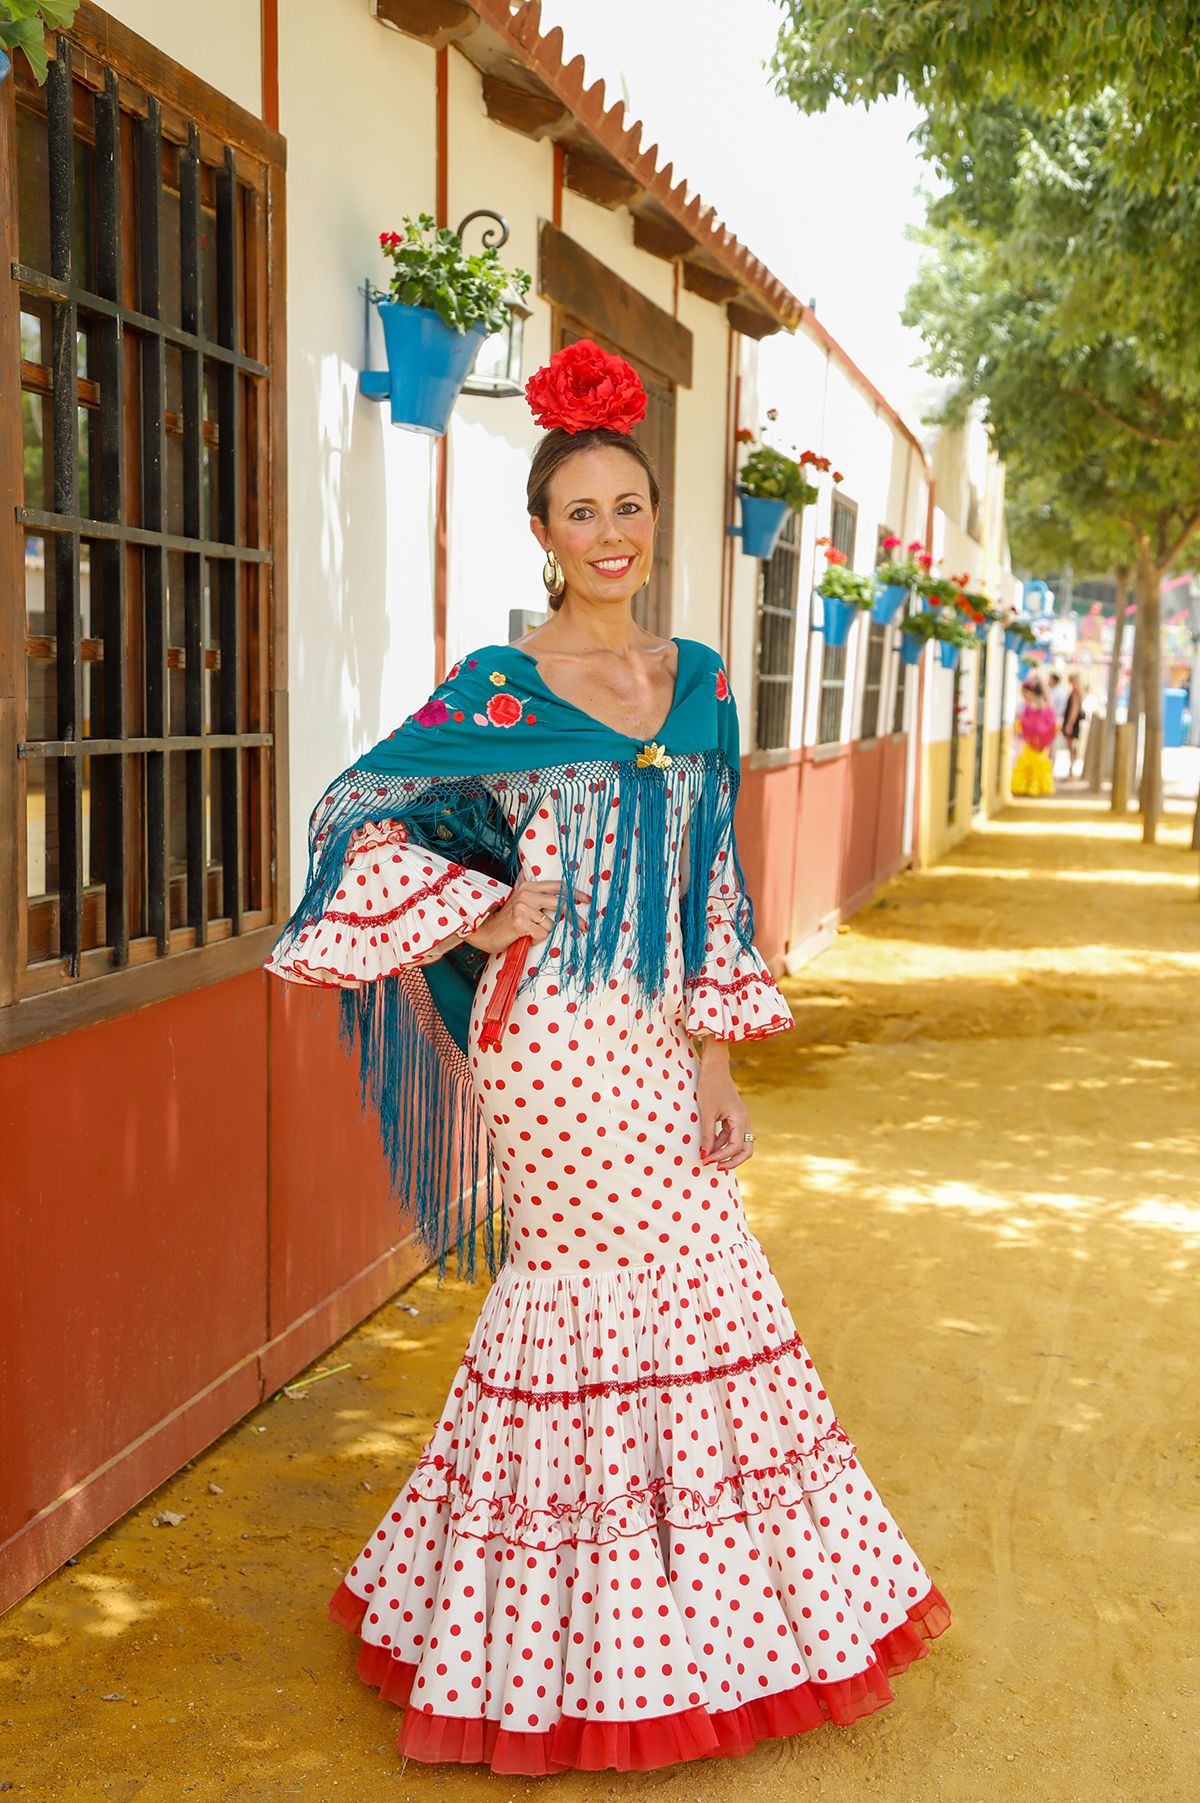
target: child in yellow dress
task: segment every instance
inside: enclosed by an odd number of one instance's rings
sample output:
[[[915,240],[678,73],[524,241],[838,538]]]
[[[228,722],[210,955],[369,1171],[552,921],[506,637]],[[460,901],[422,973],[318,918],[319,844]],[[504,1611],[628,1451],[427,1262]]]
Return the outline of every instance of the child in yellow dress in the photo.
[[[1022,684],[1023,706],[1016,718],[1015,729],[1024,744],[1014,764],[1011,785],[1013,795],[1043,796],[1055,794],[1055,788],[1050,751],[1055,742],[1058,730],[1056,717],[1039,674],[1032,672]]]

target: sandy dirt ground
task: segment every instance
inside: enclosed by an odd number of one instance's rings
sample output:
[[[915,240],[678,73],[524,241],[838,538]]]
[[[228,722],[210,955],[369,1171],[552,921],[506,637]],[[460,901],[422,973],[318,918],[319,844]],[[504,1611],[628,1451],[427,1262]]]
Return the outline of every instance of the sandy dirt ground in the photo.
[[[828,1799],[837,1803],[1165,1802],[1199,1795],[1194,1391],[1187,1379],[1199,1336],[1193,1258],[1200,1222],[1200,901],[1182,813],[1155,850],[1097,805],[1063,799],[1015,807],[928,872],[903,876],[788,987],[798,1030],[740,1054],[735,1071],[753,1110],[759,1152],[741,1173],[751,1219],[862,1462],[955,1610],[954,1627],[896,1684],[896,1702],[868,1720],[657,1773],[526,1779],[400,1761],[393,1742],[400,1717],[353,1675],[353,1642],[324,1616],[326,1597],[408,1474],[447,1391],[483,1291],[426,1275],[330,1350],[321,1382],[267,1402],[0,1621],[0,1791],[74,1803],[243,1803],[555,1798]]]

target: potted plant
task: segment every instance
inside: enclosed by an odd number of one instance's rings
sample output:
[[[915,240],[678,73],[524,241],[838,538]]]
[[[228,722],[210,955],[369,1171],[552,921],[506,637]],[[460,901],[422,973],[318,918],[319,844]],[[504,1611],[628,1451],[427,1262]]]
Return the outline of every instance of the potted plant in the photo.
[[[789,510],[799,512],[817,498],[817,489],[807,481],[800,463],[793,457],[771,446],[760,444],[746,456],[739,472],[737,488],[741,503],[742,525],[733,531],[742,537],[744,553],[765,559],[773,554]],[[740,428],[736,435],[738,444],[754,444],[755,434],[748,428]]]
[[[938,643],[940,659],[944,667],[952,669],[957,662],[961,648],[974,643],[974,634],[953,607],[945,606],[933,612],[927,610],[909,617],[901,623],[901,656],[904,664],[917,664],[925,645],[931,641]]]
[[[936,611],[955,602],[959,592],[958,584],[952,578],[935,576],[932,570],[932,559],[926,553],[917,559],[919,570],[916,589],[928,611]]]
[[[826,568],[817,587],[823,603],[823,622],[821,627],[828,647],[845,645],[850,625],[856,613],[870,609],[874,599],[874,582],[871,576],[855,572],[847,567],[846,554],[824,540]]]
[[[883,540],[883,550],[887,553],[876,569],[875,576],[877,591],[872,607],[872,614],[877,623],[885,626],[891,623],[896,613],[916,584],[921,571],[915,558],[921,549],[921,540],[910,542],[904,557],[899,555],[902,542],[898,536],[890,535]]]
[[[388,293],[368,290],[368,298],[376,303],[383,327],[388,364],[387,376],[369,370],[359,379],[364,393],[377,400],[389,399],[392,423],[429,435],[444,433],[454,402],[484,340],[507,324],[509,294],[525,295],[532,279],[525,270],[507,270],[499,261],[498,249],[491,245],[468,255],[457,232],[437,227],[432,216],[423,212],[415,219],[405,214],[402,231],[381,232],[380,247],[393,266]]]
[[[1013,612],[1004,617],[1004,640],[1006,650],[1019,654],[1027,650],[1035,641],[1034,629],[1031,622],[1022,616]]]

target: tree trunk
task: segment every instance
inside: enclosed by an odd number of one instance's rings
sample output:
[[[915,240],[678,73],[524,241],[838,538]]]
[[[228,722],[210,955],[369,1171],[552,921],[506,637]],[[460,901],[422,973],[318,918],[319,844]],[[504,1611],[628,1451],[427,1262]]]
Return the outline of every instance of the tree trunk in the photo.
[[[1137,603],[1139,592],[1135,580],[1134,642],[1131,663],[1129,700],[1127,711],[1127,722],[1129,726],[1130,794],[1140,794],[1142,760],[1143,670],[1143,656],[1146,636]]]
[[[1118,565],[1115,569],[1116,609],[1110,669],[1108,677],[1106,711],[1103,729],[1103,752],[1094,779],[1094,787],[1098,792],[1106,779],[1111,777],[1114,739],[1120,681],[1121,658],[1125,636],[1129,589],[1129,565]]]
[[[1162,785],[1163,724],[1161,654],[1161,608],[1160,591],[1161,573],[1147,543],[1139,545],[1136,582],[1137,598],[1138,639],[1141,646],[1141,699],[1145,720],[1144,753],[1139,793],[1144,843],[1155,844],[1161,809]]]

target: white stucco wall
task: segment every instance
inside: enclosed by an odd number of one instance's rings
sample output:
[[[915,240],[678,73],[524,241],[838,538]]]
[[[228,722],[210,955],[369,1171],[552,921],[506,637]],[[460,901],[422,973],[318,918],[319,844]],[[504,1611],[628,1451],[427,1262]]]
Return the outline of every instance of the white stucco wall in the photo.
[[[356,391],[363,353],[364,301],[357,289],[367,277],[384,286],[388,267],[378,250],[378,233],[435,204],[435,57],[432,51],[373,22],[365,6],[338,6],[338,52],[354,81],[330,80],[329,7],[320,0],[289,0],[280,17],[280,125],[288,141],[287,214],[290,769],[293,889],[298,900],[308,815],[329,777],[393,728],[428,692],[432,682],[434,440],[390,427],[386,408],[364,401]],[[373,324],[373,361],[380,367],[383,354],[377,319]]]
[[[176,61],[252,113],[262,116],[260,0],[204,0],[203,4],[182,5],[161,0],[103,0],[106,11]]]

